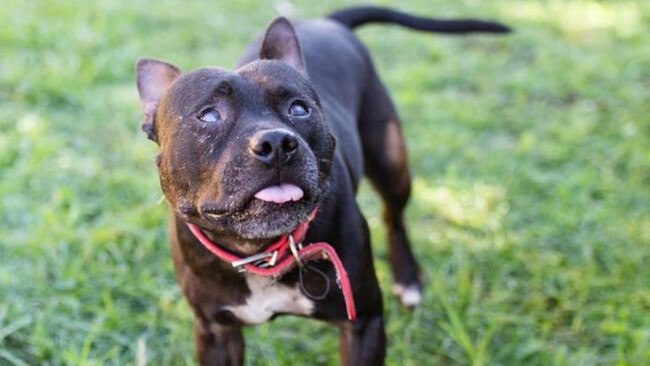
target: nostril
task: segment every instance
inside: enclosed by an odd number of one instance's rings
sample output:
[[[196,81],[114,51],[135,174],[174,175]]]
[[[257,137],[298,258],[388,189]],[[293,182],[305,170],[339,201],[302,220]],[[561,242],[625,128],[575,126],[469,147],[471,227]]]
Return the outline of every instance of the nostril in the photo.
[[[297,140],[294,136],[288,135],[285,138],[282,143],[282,150],[288,153],[294,152],[298,147],[298,142]]]
[[[273,153],[273,148],[272,144],[268,141],[261,141],[254,146],[253,151],[255,154],[261,157],[265,157]]]
[[[250,152],[254,159],[268,166],[273,166],[279,163],[283,164],[288,163],[299,147],[299,139],[292,132],[282,129],[273,129],[269,130],[258,131],[251,137],[249,146]]]

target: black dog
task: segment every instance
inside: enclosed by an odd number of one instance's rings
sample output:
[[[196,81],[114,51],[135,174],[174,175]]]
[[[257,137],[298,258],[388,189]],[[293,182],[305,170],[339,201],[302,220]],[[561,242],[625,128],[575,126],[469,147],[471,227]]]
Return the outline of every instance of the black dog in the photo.
[[[372,64],[368,51],[350,30],[368,22],[389,22],[420,30],[451,33],[486,32],[508,32],[508,28],[500,24],[473,20],[439,20],[417,17],[384,8],[364,7],[337,11],[324,19],[290,22],[282,17],[274,19],[263,36],[251,44],[235,71],[212,67],[183,73],[173,65],[153,59],[141,59],[137,65],[137,84],[145,116],[143,129],[162,149],[156,160],[163,192],[171,207],[170,235],[177,278],[194,312],[197,355],[202,365],[242,364],[243,358],[242,325],[264,322],[279,314],[297,314],[327,321],[340,327],[340,350],[343,365],[375,365],[384,363],[385,339],[380,289],[374,271],[367,225],[354,197],[364,171],[383,199],[395,291],[405,305],[414,306],[420,302],[421,283],[417,265],[408,243],[402,213],[409,197],[410,181],[405,148],[397,113]]]

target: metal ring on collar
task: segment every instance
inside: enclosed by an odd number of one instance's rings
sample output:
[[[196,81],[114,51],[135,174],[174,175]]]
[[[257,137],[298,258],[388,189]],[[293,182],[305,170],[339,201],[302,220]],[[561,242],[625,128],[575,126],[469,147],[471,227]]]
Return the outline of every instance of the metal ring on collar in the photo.
[[[303,267],[303,263],[298,252],[298,249],[293,237],[293,235],[289,235],[288,237],[289,243],[289,247],[292,253],[296,260],[298,266],[302,268]]]

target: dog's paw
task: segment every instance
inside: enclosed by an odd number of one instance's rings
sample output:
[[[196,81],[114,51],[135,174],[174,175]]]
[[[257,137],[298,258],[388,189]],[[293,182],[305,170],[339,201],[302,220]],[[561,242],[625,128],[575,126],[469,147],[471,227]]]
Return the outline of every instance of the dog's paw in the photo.
[[[402,285],[404,284],[395,284],[393,287],[393,293],[398,296],[401,302],[405,307],[409,308],[413,308],[419,306],[422,300],[421,286],[418,284]]]

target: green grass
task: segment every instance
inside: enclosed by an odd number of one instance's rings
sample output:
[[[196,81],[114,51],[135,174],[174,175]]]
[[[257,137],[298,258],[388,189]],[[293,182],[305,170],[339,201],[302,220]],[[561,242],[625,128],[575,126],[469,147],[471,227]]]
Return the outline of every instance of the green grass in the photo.
[[[407,215],[411,237],[427,281],[423,306],[412,312],[404,310],[390,294],[391,285],[378,200],[364,184],[359,198],[372,230],[378,274],[385,294],[389,365],[650,365],[650,30],[650,3],[642,1],[474,0],[411,0],[398,3],[400,8],[428,15],[493,17],[513,25],[517,32],[507,37],[476,36],[466,37],[434,36],[386,26],[370,26],[357,32],[370,49],[401,111],[412,165],[415,192]],[[165,59],[188,69],[207,64],[232,66],[246,43],[277,12],[270,1],[207,2],[129,1],[56,1],[7,0],[0,5],[0,345],[0,365],[193,365],[191,314],[174,281],[166,236],[166,206],[157,203],[161,195],[153,162],[156,149],[139,130],[140,115],[133,77],[134,61],[145,54]],[[338,364],[336,331],[321,323],[286,317],[246,331],[248,365]],[[346,3],[338,0],[325,4],[292,0],[294,16],[315,17]]]

